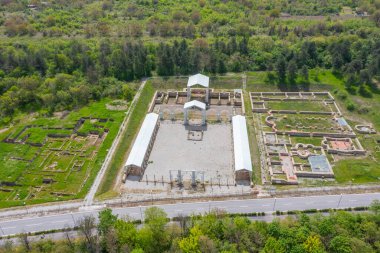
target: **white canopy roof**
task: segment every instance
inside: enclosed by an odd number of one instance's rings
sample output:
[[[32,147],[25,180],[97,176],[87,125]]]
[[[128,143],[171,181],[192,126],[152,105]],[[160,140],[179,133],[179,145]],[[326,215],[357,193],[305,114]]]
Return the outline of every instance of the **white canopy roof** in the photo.
[[[146,116],[141,127],[128,158],[126,163],[125,166],[135,165],[136,166],[142,166],[144,161],[145,156],[149,145],[156,126],[158,119],[158,114],[154,113],[150,113],[146,115]]]
[[[233,133],[234,149],[235,171],[246,169],[244,170],[252,171],[252,165],[250,152],[248,135],[247,130],[245,116],[238,115],[233,117],[232,116]]]
[[[184,105],[184,109],[187,109],[195,107],[202,110],[206,110],[206,104],[202,102],[195,100],[191,100],[193,101],[186,102]]]
[[[201,74],[195,74],[197,75],[190,76],[188,80],[187,87],[190,87],[196,85],[200,85],[207,88],[209,87],[209,77]]]

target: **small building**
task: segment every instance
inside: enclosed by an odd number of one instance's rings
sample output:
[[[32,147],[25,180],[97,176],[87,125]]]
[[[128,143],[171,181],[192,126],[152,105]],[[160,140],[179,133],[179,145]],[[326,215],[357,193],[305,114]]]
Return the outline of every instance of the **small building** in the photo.
[[[252,166],[249,142],[245,116],[238,115],[233,117],[232,118],[233,133],[234,163],[235,177],[235,181],[246,181],[246,180],[250,181],[252,174]]]
[[[142,176],[148,163],[148,158],[154,142],[159,126],[159,118],[158,114],[154,113],[150,113],[146,115],[137,137],[134,143],[131,151],[125,165],[125,172],[127,176],[129,175]]]
[[[209,77],[201,74],[195,74],[197,75],[190,76],[188,80],[187,87],[187,100],[190,101],[191,99],[191,88],[194,86],[199,85],[205,88],[206,89],[205,102],[207,105],[209,101]]]
[[[185,125],[188,125],[189,123],[188,114],[188,110],[191,109],[196,109],[201,110],[202,114],[202,123],[200,124],[205,125],[206,123],[206,104],[196,100],[194,100],[184,104],[184,121]]]

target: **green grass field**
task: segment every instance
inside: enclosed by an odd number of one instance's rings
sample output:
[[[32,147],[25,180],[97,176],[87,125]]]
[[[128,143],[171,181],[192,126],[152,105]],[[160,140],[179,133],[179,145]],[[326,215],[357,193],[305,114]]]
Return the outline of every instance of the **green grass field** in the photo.
[[[123,111],[110,111],[105,108],[109,100],[104,100],[99,102],[95,102],[77,111],[73,111],[63,119],[38,116],[33,119],[26,118],[18,124],[0,134],[0,140],[15,138],[16,143],[10,143],[0,142],[0,160],[2,164],[0,171],[0,208],[29,204],[41,203],[51,201],[75,199],[84,197],[99,169],[125,115]],[[92,117],[92,119],[86,119],[83,125],[78,130],[79,136],[72,130],[66,128],[73,128],[81,117]],[[41,147],[31,146],[26,143],[41,144]],[[107,122],[101,122],[95,118],[107,119]],[[43,179],[52,181],[52,183],[44,183]],[[26,125],[32,126],[22,131]],[[89,133],[99,133],[91,137]]]

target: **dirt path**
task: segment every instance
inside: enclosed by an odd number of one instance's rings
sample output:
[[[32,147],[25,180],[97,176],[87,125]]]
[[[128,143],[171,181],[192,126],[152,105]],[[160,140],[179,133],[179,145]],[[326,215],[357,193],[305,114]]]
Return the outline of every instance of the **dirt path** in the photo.
[[[10,128],[3,128],[5,129],[0,129],[0,134],[5,132]]]

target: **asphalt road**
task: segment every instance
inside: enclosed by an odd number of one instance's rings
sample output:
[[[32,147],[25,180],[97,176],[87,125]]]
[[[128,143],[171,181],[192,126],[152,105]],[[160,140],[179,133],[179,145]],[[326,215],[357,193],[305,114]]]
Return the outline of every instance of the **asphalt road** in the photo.
[[[333,208],[342,208],[364,206],[370,205],[372,201],[376,199],[380,200],[380,193],[368,193],[364,194],[330,195],[299,197],[273,198],[242,200],[213,201],[207,202],[178,203],[174,204],[159,205],[168,215],[168,217],[174,217],[180,214],[186,215],[195,214],[203,214],[217,208],[230,213],[272,212],[277,210],[281,211],[294,210],[318,209]],[[33,232],[72,227],[86,216],[92,216],[97,217],[98,210],[89,210],[70,213],[46,216],[38,217],[29,217],[21,219],[5,221],[0,221],[0,235],[10,235],[28,232]],[[138,207],[114,208],[112,212],[120,217],[127,215],[134,219],[142,219],[144,211],[150,206],[142,206]]]

